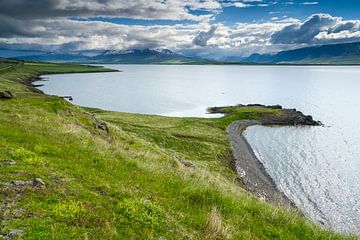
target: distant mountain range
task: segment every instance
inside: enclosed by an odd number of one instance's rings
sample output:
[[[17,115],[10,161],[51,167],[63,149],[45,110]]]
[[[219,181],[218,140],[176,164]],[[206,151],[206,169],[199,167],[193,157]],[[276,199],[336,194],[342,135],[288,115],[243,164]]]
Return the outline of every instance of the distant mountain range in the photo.
[[[197,58],[193,58],[184,56],[173,52],[167,49],[158,50],[148,49],[141,50],[116,51],[109,50],[102,53],[102,54],[83,60],[83,62],[92,63],[105,63],[109,64],[113,63],[124,64],[204,64],[209,63],[212,61]]]
[[[173,52],[167,49],[158,50],[150,49],[137,49],[122,51],[117,50],[97,51],[86,51],[74,52],[70,54],[65,53],[47,52],[24,50],[16,50],[0,49],[0,57],[11,58],[16,58],[21,60],[36,61],[59,62],[105,64],[224,64],[228,63],[237,64],[293,64],[360,64],[360,42],[349,43],[326,45],[302,48],[280,52],[272,54],[254,54],[248,57],[232,56],[225,57],[218,61],[203,59],[195,57],[189,57]]]
[[[122,51],[116,50],[107,50],[97,54],[93,54],[93,56],[89,56],[81,52],[76,52],[69,54],[50,52],[36,52],[34,55],[33,52],[27,50],[25,51],[19,50],[13,51],[9,50],[5,51],[0,49],[0,57],[15,58],[21,60],[34,61],[57,62],[83,63],[94,64],[207,64],[213,62],[213,61],[198,58],[188,57],[178,54],[167,49],[158,50],[150,49],[138,49]],[[25,54],[30,53],[32,54]]]
[[[285,51],[280,52],[275,54],[254,54],[247,58],[242,58],[241,60],[242,62],[265,63],[286,63],[309,64],[360,64],[360,42],[355,42],[353,43],[333,44],[302,48],[293,50]]]

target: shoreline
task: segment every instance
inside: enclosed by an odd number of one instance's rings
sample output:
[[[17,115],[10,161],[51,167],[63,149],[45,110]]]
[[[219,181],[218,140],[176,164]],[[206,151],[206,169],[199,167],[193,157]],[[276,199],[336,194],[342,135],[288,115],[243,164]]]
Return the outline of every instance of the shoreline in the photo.
[[[267,172],[264,166],[256,156],[253,150],[243,134],[243,133],[249,126],[262,125],[262,121],[250,120],[240,120],[232,123],[228,126],[227,131],[232,152],[233,159],[233,167],[236,173],[238,174],[247,190],[263,201],[272,203],[273,204],[291,208],[299,210],[293,202],[282,192],[278,189],[274,181]]]
[[[279,105],[267,106],[260,104],[252,104],[244,105],[240,104],[235,107],[249,107],[275,109],[279,109],[288,112],[286,116],[278,118],[278,117],[273,118],[270,115],[260,120],[237,120],[228,125],[226,129],[228,136],[231,149],[231,153],[233,160],[230,165],[230,168],[239,176],[244,188],[253,194],[261,200],[267,202],[284,207],[295,209],[302,215],[303,214],[297,207],[293,201],[288,198],[285,194],[278,189],[274,181],[268,173],[261,162],[256,156],[251,146],[246,139],[243,133],[248,127],[256,125],[280,125],[284,126],[297,125],[321,125],[321,122],[313,121],[312,117],[303,115],[303,114],[295,109],[284,109]],[[37,88],[40,86],[33,83],[35,82],[40,81],[47,81],[42,77],[48,75],[54,75],[51,73],[49,74],[37,74],[29,79],[24,84],[34,88],[41,93],[47,95],[47,94]],[[228,113],[222,111],[222,107],[212,107],[208,109],[208,114],[223,114],[225,117]],[[67,96],[57,96],[61,98],[67,98]],[[297,119],[300,117],[304,117],[304,119]]]
[[[313,121],[311,116],[306,116],[294,109],[284,109],[279,105],[267,106],[260,104],[252,104],[244,105],[240,104],[236,107],[254,107],[274,109],[279,109],[287,112],[287,115],[283,118],[272,118],[270,115],[260,120],[238,120],[229,124],[226,129],[229,139],[229,143],[232,151],[231,153],[233,160],[230,165],[230,168],[237,173],[243,185],[243,187],[261,200],[275,205],[293,209],[299,212],[300,215],[304,216],[304,215],[295,204],[292,200],[291,200],[281,191],[277,187],[274,181],[268,173],[261,162],[256,156],[251,146],[246,139],[243,133],[248,127],[256,125],[280,125],[284,126],[297,125],[317,125],[313,123],[322,123]],[[34,82],[41,81],[47,81],[42,77],[48,75],[54,75],[51,73],[49,74],[38,74],[30,79],[25,84],[34,88],[43,94],[48,95],[40,90]],[[216,107],[208,108],[208,114],[213,114],[217,113],[225,115],[228,115]],[[299,117],[311,117],[311,119],[296,119]],[[305,122],[309,120],[309,124]],[[64,98],[62,96],[57,97]]]

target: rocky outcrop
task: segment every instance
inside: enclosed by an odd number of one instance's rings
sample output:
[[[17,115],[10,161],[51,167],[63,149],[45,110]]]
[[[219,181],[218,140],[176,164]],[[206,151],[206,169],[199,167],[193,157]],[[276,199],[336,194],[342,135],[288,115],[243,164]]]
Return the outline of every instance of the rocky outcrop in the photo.
[[[22,180],[13,180],[9,182],[4,184],[5,186],[9,188],[20,189],[28,187],[37,188],[44,188],[47,186],[41,178],[33,178],[35,179],[26,180],[28,181]]]
[[[301,125],[318,126],[323,124],[318,121],[313,120],[313,117],[309,115],[305,115],[301,112],[294,109],[285,109],[280,105],[273,105],[251,104],[246,105],[240,104],[239,105],[226,107],[216,107],[208,108],[208,113],[216,113],[231,114],[231,108],[263,108],[272,109],[277,110],[275,109],[281,110],[278,114],[271,112],[267,113],[267,112],[262,113],[262,118],[261,116],[260,124],[265,125],[281,125],[294,126]]]
[[[192,163],[188,161],[183,159],[179,159],[180,163],[186,167],[191,168],[195,168],[195,165]]]
[[[106,135],[110,135],[110,131],[107,125],[107,123],[96,118],[97,117],[93,114],[90,114],[91,117],[94,123],[94,127],[102,132]]]
[[[0,165],[8,165],[9,166],[16,165],[16,162],[14,160],[10,159],[5,159],[7,160],[2,160],[0,161]]]
[[[263,125],[278,125],[295,126],[300,125],[317,126],[321,125],[321,122],[313,120],[313,117],[309,115],[305,115],[301,112],[296,110],[297,109],[283,109],[280,115],[276,116],[272,115],[266,116],[261,121]]]
[[[17,229],[11,229],[8,234],[4,235],[3,238],[7,240],[8,239],[21,239],[21,236],[23,232],[23,229],[21,228]]]
[[[0,99],[11,99],[15,96],[9,91],[3,91],[5,92],[0,92]]]

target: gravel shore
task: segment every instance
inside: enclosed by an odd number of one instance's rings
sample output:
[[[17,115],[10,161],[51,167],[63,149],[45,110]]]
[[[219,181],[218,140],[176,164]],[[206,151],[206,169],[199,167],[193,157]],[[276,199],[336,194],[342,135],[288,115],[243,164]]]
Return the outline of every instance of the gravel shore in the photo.
[[[238,173],[247,189],[262,200],[283,206],[294,207],[294,205],[282,192],[278,190],[272,178],[268,175],[261,162],[257,158],[249,144],[242,133],[250,126],[263,124],[259,121],[244,120],[233,122],[227,129],[234,159],[234,167],[237,173]]]

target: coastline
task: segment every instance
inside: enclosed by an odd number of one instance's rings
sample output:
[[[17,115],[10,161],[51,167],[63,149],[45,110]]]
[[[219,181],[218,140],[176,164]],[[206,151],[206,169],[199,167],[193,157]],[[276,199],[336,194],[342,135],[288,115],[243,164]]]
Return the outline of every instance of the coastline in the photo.
[[[294,209],[299,210],[293,202],[282,192],[278,189],[275,183],[255,154],[251,146],[243,135],[243,133],[248,127],[256,125],[270,125],[274,124],[281,125],[291,125],[291,123],[280,118],[272,118],[269,116],[261,120],[239,120],[231,123],[226,130],[229,138],[229,142],[232,152],[233,161],[230,166],[239,176],[245,188],[261,200],[272,204]],[[25,84],[32,87],[42,94],[47,94],[37,88],[42,85],[35,85],[34,82],[41,81],[46,81],[42,76],[51,75],[54,73],[48,73],[46,74],[37,74],[26,81]],[[243,105],[239,104],[238,107],[246,106],[255,107],[263,107],[273,109],[290,110],[288,109],[282,109],[281,105],[268,106],[256,104]],[[215,107],[208,109],[209,114],[220,113],[226,115],[226,113],[223,113]],[[295,119],[294,116],[291,116],[292,120]],[[68,75],[73,73],[64,73]],[[295,109],[289,109],[292,111]],[[59,96],[61,98],[65,97]]]
[[[260,160],[258,159],[250,145],[243,134],[247,127],[257,125],[269,126],[273,125],[282,126],[296,126],[300,125],[317,126],[322,126],[321,122],[313,120],[312,116],[303,114],[295,109],[286,109],[279,105],[272,105],[268,106],[260,104],[252,104],[244,105],[240,104],[235,106],[217,107],[208,108],[208,113],[222,113],[229,117],[232,121],[228,123],[226,130],[228,135],[229,142],[232,152],[233,161],[231,165],[233,169],[239,176],[245,188],[250,192],[263,201],[282,206],[292,208],[297,210],[303,215],[292,201],[288,198],[277,187],[274,181],[267,172]],[[258,109],[259,114],[251,115],[241,113],[242,108],[246,113],[249,108],[254,109]],[[239,116],[239,121],[230,117],[234,114]]]
[[[263,165],[256,156],[253,150],[243,134],[247,127],[257,125],[262,125],[262,121],[246,120],[240,120],[232,123],[228,126],[227,131],[232,151],[233,161],[233,167],[235,171],[240,177],[245,187],[252,193],[263,201],[269,202],[276,205],[293,208],[298,210],[294,203],[290,199],[286,197],[284,193],[279,190],[273,180],[267,172]]]
[[[286,195],[277,188],[277,186],[260,161],[256,156],[251,146],[243,135],[243,133],[248,127],[256,125],[281,125],[285,126],[290,125],[317,125],[313,123],[320,123],[312,120],[311,116],[306,116],[294,109],[284,109],[279,105],[267,106],[260,104],[252,104],[244,105],[240,104],[235,107],[249,107],[258,108],[279,109],[286,112],[287,114],[281,117],[268,115],[260,120],[240,120],[230,123],[226,130],[229,138],[229,142],[232,152],[232,156],[233,160],[230,166],[239,176],[244,187],[261,200],[272,204],[297,210],[302,214],[293,201],[289,199]],[[28,80],[27,84],[43,94],[46,94],[36,87],[40,86],[33,83],[39,81],[44,81],[42,76],[47,75],[51,75],[52,73],[46,74],[38,74]],[[229,113],[222,112],[222,107],[213,107],[208,109],[209,114],[220,113],[226,115]],[[311,119],[306,118],[302,119],[302,117],[310,117]],[[67,97],[58,96],[62,99]]]
[[[261,239],[285,238],[298,239],[313,239],[314,235],[320,239],[342,239],[342,235],[322,229],[308,221],[294,211],[260,202],[256,197],[249,197],[250,193],[241,189],[238,183],[233,181],[235,174],[229,170],[229,163],[232,159],[229,153],[230,147],[225,129],[235,120],[246,119],[258,119],[264,123],[263,113],[270,119],[273,113],[275,117],[282,112],[278,110],[270,111],[260,108],[241,109],[233,115],[225,115],[219,119],[181,118],[169,118],[136,114],[120,113],[83,108],[68,103],[56,96],[38,92],[34,86],[25,85],[27,77],[35,79],[37,73],[44,71],[34,70],[29,67],[12,72],[0,79],[6,79],[4,89],[14,93],[14,100],[1,100],[4,106],[1,110],[1,138],[6,149],[0,164],[5,173],[0,182],[5,199],[0,207],[6,210],[2,217],[3,225],[0,235],[6,238],[16,233],[19,237],[54,236],[64,239],[84,238],[83,233],[91,232],[90,237],[96,239],[129,238],[134,237],[145,238],[143,224],[138,228],[131,222],[126,222],[128,218],[121,209],[125,206],[141,210],[135,212],[136,219],[140,219],[144,216],[142,203],[155,208],[155,219],[161,224],[161,228],[150,229],[148,233],[160,238],[194,238],[206,235],[207,227],[215,219],[216,234],[219,229],[226,232],[213,238],[219,239],[231,239],[240,236]],[[20,153],[26,153],[31,157],[24,159]],[[46,73],[57,70],[51,67]],[[126,220],[119,224],[118,218]],[[73,217],[73,212],[78,213]]]

